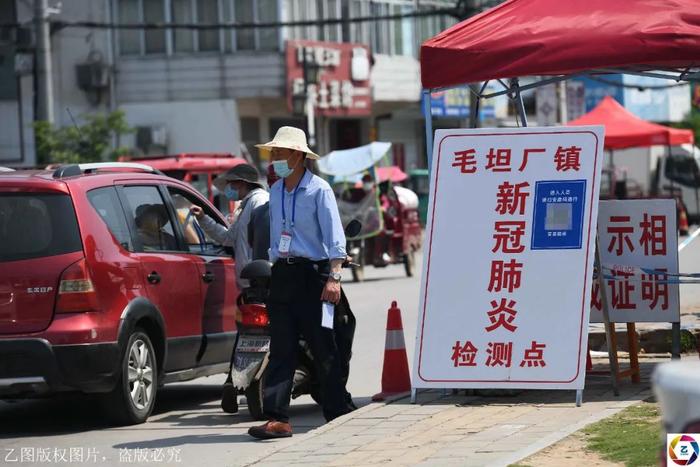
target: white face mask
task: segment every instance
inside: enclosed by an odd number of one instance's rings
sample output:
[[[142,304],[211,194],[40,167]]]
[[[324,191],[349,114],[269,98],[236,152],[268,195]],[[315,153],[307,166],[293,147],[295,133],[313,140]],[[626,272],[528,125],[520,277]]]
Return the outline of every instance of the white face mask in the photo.
[[[363,184],[363,186],[364,190],[369,192],[370,191],[374,188],[374,184],[370,182],[367,182]]]

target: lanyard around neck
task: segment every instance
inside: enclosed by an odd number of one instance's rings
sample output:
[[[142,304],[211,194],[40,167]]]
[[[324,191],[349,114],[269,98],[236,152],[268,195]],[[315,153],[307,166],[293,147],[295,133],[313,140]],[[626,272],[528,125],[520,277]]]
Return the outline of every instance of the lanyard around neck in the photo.
[[[306,171],[304,171],[293,192],[292,197],[292,215],[290,227],[294,227],[295,220],[296,204],[296,197],[298,189],[302,181],[306,174]],[[285,208],[285,196],[286,188],[283,180],[282,185],[281,197],[282,203],[282,217],[283,223],[286,228],[287,222]]]

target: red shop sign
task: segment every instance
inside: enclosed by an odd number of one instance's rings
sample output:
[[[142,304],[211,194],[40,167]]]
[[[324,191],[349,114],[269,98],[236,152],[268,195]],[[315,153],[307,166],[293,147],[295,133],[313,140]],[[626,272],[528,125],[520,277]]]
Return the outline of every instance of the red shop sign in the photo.
[[[293,96],[304,96],[304,82],[303,65],[305,56],[307,65],[316,66],[320,68],[318,85],[310,84],[307,91],[313,102],[317,113],[324,116],[366,116],[371,114],[370,63],[370,55],[369,48],[362,44],[306,41],[288,41],[286,51],[287,75],[287,99],[289,110],[293,109],[292,102]]]

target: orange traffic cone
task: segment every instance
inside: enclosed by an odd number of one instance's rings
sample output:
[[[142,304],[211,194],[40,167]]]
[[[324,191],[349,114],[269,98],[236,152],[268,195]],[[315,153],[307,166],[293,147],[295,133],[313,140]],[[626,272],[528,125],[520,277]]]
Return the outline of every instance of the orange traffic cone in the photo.
[[[689,231],[689,224],[687,216],[686,209],[681,205],[680,209],[678,230],[681,235],[687,235]]]
[[[411,392],[411,385],[407,357],[403,332],[401,312],[394,300],[388,312],[384,359],[382,377],[382,387],[381,392],[372,397],[372,401],[383,401],[389,396]]]

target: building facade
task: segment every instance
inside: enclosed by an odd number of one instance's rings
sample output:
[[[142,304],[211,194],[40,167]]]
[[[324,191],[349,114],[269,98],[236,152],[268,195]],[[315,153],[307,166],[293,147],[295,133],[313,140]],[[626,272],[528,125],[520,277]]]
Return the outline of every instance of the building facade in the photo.
[[[286,27],[199,29],[121,29],[68,27],[52,31],[52,51],[55,124],[63,126],[72,124],[67,108],[76,116],[123,109],[129,125],[139,130],[119,143],[145,153],[228,152],[236,154],[258,142],[268,140],[280,126],[290,124],[307,128],[308,118],[293,111],[288,48],[301,41],[311,41],[321,49],[334,50],[341,44],[355,44],[354,49],[367,48],[370,66],[368,79],[369,109],[352,113],[341,106],[334,113],[323,109],[326,91],[331,98],[340,84],[329,82],[310,89],[315,106],[313,123],[318,153],[360,145],[375,139],[395,143],[397,157],[407,170],[425,164],[418,55],[420,43],[456,22],[446,15],[376,21],[352,21],[357,18],[394,15],[454,6],[451,0],[75,0],[62,3],[61,11],[51,18],[58,20],[130,24],[141,23],[209,24],[216,23],[267,23],[349,18],[347,23]],[[13,123],[0,127],[0,164],[33,165],[35,161],[31,123],[33,116],[33,79],[31,73],[19,74],[6,63],[0,61],[0,121]],[[0,0],[0,18],[28,22],[33,16],[30,1]],[[322,70],[322,75],[333,75],[332,64]],[[0,41],[0,53],[10,56],[13,51],[3,49]],[[8,91],[5,82],[15,82],[14,88]],[[356,98],[362,87],[353,86]],[[348,61],[358,58],[348,54]]]

